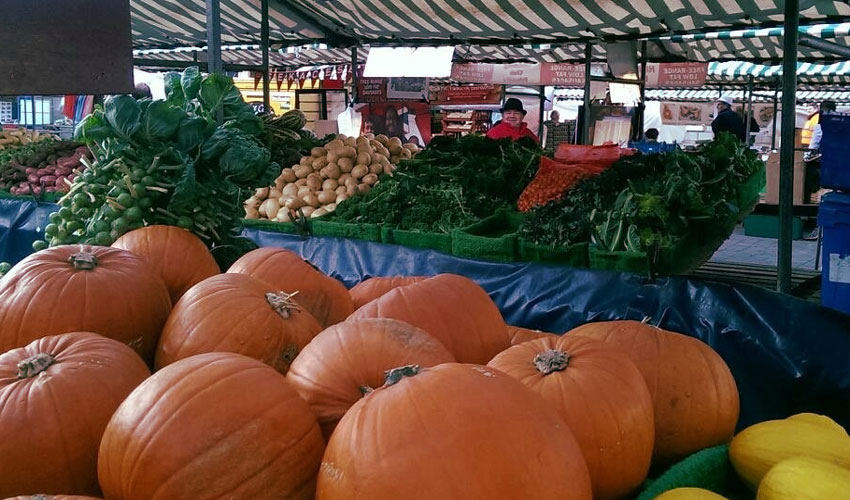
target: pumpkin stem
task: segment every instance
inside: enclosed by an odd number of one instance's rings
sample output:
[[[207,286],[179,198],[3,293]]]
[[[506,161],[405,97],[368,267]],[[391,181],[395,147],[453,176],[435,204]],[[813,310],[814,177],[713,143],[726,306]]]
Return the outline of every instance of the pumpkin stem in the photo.
[[[298,292],[296,292],[289,294],[283,291],[277,292],[269,292],[265,294],[266,299],[272,309],[282,317],[286,319],[290,317],[293,311],[300,311],[299,307],[292,299]]]
[[[420,365],[413,364],[415,365],[408,365],[391,369],[385,372],[385,387],[391,386],[397,383],[405,377],[411,377],[417,375],[420,370]]]
[[[55,363],[55,359],[51,355],[44,353],[40,353],[25,359],[17,364],[18,371],[17,376],[18,379],[32,378],[44,371],[50,366]]]
[[[366,385],[363,385],[359,387],[360,392],[364,395],[364,396],[374,391],[374,389]]]
[[[76,270],[93,270],[98,264],[96,256],[92,253],[81,249],[81,251],[73,254],[69,258],[69,263],[73,265]]]
[[[535,358],[533,362],[537,370],[545,375],[547,375],[555,371],[560,371],[564,370],[568,367],[571,356],[566,351],[550,349],[538,354]]]

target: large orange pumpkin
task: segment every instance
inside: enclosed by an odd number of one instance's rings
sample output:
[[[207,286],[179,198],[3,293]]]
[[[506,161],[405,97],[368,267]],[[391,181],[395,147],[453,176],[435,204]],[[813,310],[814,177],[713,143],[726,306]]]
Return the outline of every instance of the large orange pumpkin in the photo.
[[[103,500],[95,497],[88,496],[70,495],[54,495],[37,494],[33,495],[27,495],[11,497],[4,500]]]
[[[104,433],[99,452],[98,475],[105,497],[111,500],[166,500],[200,498],[223,498],[312,500],[315,490],[315,478],[322,456],[324,442],[314,417],[305,403],[278,372],[261,362],[234,353],[209,353],[181,360],[157,372],[130,394],[111,419]]]
[[[653,398],[655,421],[655,441],[654,460],[662,464],[669,463],[702,449],[727,442],[732,438],[739,415],[739,398],[736,383],[728,367],[719,355],[707,345],[694,338],[635,321],[612,321],[585,324],[569,332],[568,335],[583,335],[615,345],[628,355],[642,373]]]
[[[153,269],[140,258],[124,250],[107,247],[67,245],[53,247],[30,255],[15,266],[0,281],[0,352],[25,345],[43,336],[76,331],[91,331],[130,345],[148,362],[152,359],[158,337],[171,309],[171,301],[165,284]]]
[[[329,442],[319,474],[316,500],[383,500],[409,498],[445,499],[480,499],[591,500],[591,487],[587,467],[573,435],[561,417],[540,397],[506,374],[483,366],[453,363],[447,363],[430,368],[406,367],[389,371],[387,384],[359,400],[339,423]]]
[[[507,373],[543,397],[564,419],[578,441],[589,469],[595,500],[605,500],[621,498],[636,489],[646,478],[652,457],[654,441],[654,427],[652,399],[641,373],[627,357],[615,348],[602,342],[579,336],[549,336],[514,346],[497,355],[488,365]]]
[[[468,278],[451,274],[441,274],[434,277],[392,290],[361,307],[350,316],[351,320],[378,317],[398,319],[424,330],[442,343],[455,357],[459,362],[485,364],[495,355],[511,345],[506,326],[498,309],[484,290]]]
[[[260,360],[285,374],[293,360],[321,329],[317,321],[286,293],[274,290],[271,285],[242,274],[226,273],[208,278],[188,290],[175,306],[164,327],[157,350],[155,366],[159,369],[176,361],[193,355],[211,352],[235,352]]]
[[[113,243],[112,247],[127,250],[137,255],[147,262],[159,273],[169,290],[172,303],[176,303],[182,294],[192,286],[206,278],[220,273],[219,267],[204,243],[191,232],[175,226],[154,225],[137,229],[126,233]]]
[[[435,339],[420,329],[398,320],[374,318],[348,321],[331,327],[318,334],[302,351],[290,367],[286,377],[315,413],[326,440],[330,436],[339,420],[353,404],[366,394],[383,384],[386,370],[414,363],[426,367],[454,361],[454,357]]]
[[[324,328],[345,320],[354,310],[352,298],[343,284],[319,271],[309,263],[293,252],[278,248],[266,247],[254,250],[244,255],[231,266],[227,272],[245,274],[269,283],[276,289],[295,294],[299,303],[316,318]]]
[[[109,419],[127,395],[150,375],[146,365],[134,351],[121,343],[93,333],[78,332],[40,338],[24,347],[11,350],[0,356],[0,475],[0,497],[28,494],[34,491],[88,495],[98,494],[97,457],[100,440]]]
[[[508,325],[507,328],[511,346],[516,345],[532,340],[536,340],[542,338],[557,338],[558,336],[552,333],[546,332]]]
[[[365,304],[383,295],[387,292],[397,287],[404,286],[427,279],[427,276],[408,276],[404,277],[375,277],[367,279],[359,283],[350,289],[349,292],[353,300],[355,309],[359,308]]]

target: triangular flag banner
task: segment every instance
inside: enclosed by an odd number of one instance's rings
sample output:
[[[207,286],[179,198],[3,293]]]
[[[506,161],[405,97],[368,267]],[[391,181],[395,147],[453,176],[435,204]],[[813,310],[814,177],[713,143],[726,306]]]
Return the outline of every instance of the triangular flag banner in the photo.
[[[280,91],[282,84],[284,80],[284,76],[283,72],[278,72],[276,75],[276,80],[277,90]]]
[[[254,90],[258,90],[259,83],[262,79],[263,73],[259,72],[253,72],[254,86]]]
[[[288,85],[287,86],[287,90],[291,90],[292,87],[295,81],[295,74],[291,72],[290,72],[288,73],[287,74],[287,81]]]
[[[320,71],[318,70],[313,70],[311,74],[312,85],[315,87],[316,86],[319,79]]]

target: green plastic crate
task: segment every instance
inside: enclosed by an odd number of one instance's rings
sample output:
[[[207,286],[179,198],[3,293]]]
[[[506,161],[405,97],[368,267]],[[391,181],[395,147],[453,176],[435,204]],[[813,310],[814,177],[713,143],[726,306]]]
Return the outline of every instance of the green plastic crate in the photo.
[[[639,273],[648,273],[650,269],[649,260],[647,256],[644,252],[633,252],[621,251],[613,252],[605,250],[591,244],[588,251],[589,263],[590,268],[600,270],[612,270]]]
[[[518,237],[518,248],[520,260],[563,265],[573,267],[588,267],[588,243],[583,243],[574,244],[568,247],[555,247],[533,243]]]
[[[289,222],[279,222],[267,220],[251,219],[242,219],[241,224],[242,228],[253,228],[265,231],[274,232],[296,234],[300,234],[305,231],[298,229],[295,223]]]
[[[355,239],[378,242],[382,241],[381,235],[382,231],[380,224],[362,223],[349,223],[329,221],[317,219],[311,221],[312,233],[315,236],[322,236]]]
[[[671,467],[657,478],[646,482],[635,500],[652,500],[663,493],[676,488],[689,487],[706,489],[723,496],[730,500],[754,500],[755,495],[738,477],[734,470],[728,457],[728,445],[720,445],[697,452]]]
[[[768,215],[748,215],[744,220],[744,232],[748,236],[767,238],[778,238],[779,234],[779,220],[778,216]],[[803,234],[803,222],[801,218],[797,217],[792,217],[792,238],[796,240],[802,238]]]
[[[443,233],[435,233],[407,230],[384,228],[382,239],[383,243],[395,244],[413,248],[434,250],[449,254],[452,252],[452,235]]]
[[[496,211],[495,214],[467,227],[452,231],[452,254],[456,256],[504,262],[512,262],[519,259],[517,230],[522,220],[521,214],[506,210]]]
[[[739,208],[744,215],[752,210],[759,201],[761,192],[763,191],[766,185],[766,170],[763,164],[760,169],[747,180],[743,183],[737,186],[737,203]]]

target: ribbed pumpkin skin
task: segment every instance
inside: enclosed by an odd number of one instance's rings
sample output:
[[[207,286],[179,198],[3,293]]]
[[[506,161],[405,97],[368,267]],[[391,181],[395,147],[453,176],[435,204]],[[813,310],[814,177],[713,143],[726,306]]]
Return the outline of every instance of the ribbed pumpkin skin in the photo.
[[[103,500],[95,497],[88,496],[68,495],[51,495],[38,494],[34,495],[28,495],[11,497],[4,500]]]
[[[320,463],[324,444],[317,424],[308,407],[280,374],[270,367],[255,360],[234,353],[212,353],[195,356],[175,363],[157,372],[130,394],[109,422],[101,442],[98,465],[98,475],[105,497],[111,500],[156,500],[232,498],[261,500],[284,498],[298,500],[312,499],[315,491],[315,476]]]
[[[316,500],[383,500],[413,498],[450,500],[479,499],[591,500],[591,486],[586,466],[577,443],[564,422],[541,398],[507,375],[493,369],[476,365],[446,363],[405,378],[393,385],[380,388],[358,401],[339,423],[328,444],[319,475]]]
[[[655,447],[653,460],[660,464],[670,463],[702,449],[727,442],[732,438],[739,415],[739,398],[736,383],[727,365],[713,349],[695,338],[661,329],[635,321],[612,321],[585,324],[571,331],[566,335],[583,335],[616,345],[626,353],[642,373],[653,398],[655,419]]]
[[[0,355],[0,472],[0,497],[28,494],[32,492],[60,492],[88,495],[99,494],[97,475],[97,457],[100,440],[109,419],[127,395],[150,375],[146,365],[134,351],[121,343],[93,333],[76,332],[41,338],[21,348],[17,348]],[[51,355],[55,362],[33,377],[18,379],[18,363],[40,353]]]
[[[291,293],[298,292],[296,298],[318,321],[324,328],[345,320],[354,310],[352,298],[343,284],[319,271],[295,253],[280,248],[266,247],[254,250],[244,255],[231,266],[227,272],[245,274],[269,283],[276,289]]]
[[[451,274],[441,274],[422,281],[393,289],[377,299],[366,304],[349,317],[353,320],[378,317],[398,319],[424,330],[443,344],[458,362],[484,364],[510,345],[507,329],[498,309],[484,290],[468,278]]]
[[[809,413],[802,413],[784,419],[766,421],[755,424],[738,433],[731,442],[729,452],[730,461],[740,477],[755,489],[773,466],[787,459],[799,456],[826,461],[850,469],[850,438],[845,429],[828,417]]]
[[[367,303],[383,295],[387,292],[397,287],[404,286],[427,279],[427,276],[407,276],[403,277],[375,277],[367,279],[359,283],[350,289],[349,292],[353,300],[354,308],[358,309]]]
[[[599,341],[577,336],[549,336],[514,346],[497,355],[488,365],[501,371],[520,381],[539,395],[564,418],[580,446],[588,466],[595,500],[605,500],[621,498],[641,485],[649,469],[654,443],[654,427],[652,399],[640,372],[629,359],[615,348]],[[535,363],[537,356],[552,350],[565,352],[569,356],[564,369],[546,374],[538,369]]]
[[[757,500],[835,500],[850,498],[850,470],[826,461],[805,457],[795,457],[783,461],[773,467],[764,477],[759,486],[757,494]]]
[[[34,340],[44,336],[77,331],[94,332],[130,345],[147,361],[152,360],[158,337],[171,309],[169,293],[161,278],[142,259],[124,250],[107,247],[92,247],[81,245],[67,245],[54,247],[32,254],[17,264],[0,281],[0,352],[25,345]],[[92,270],[77,270],[69,261],[69,257],[81,251],[93,254],[99,263]]]
[[[305,347],[290,367],[287,378],[291,384],[312,409],[317,418],[325,439],[329,439],[337,423],[349,408],[368,392],[383,385],[386,371],[396,367],[414,364],[426,367],[454,361],[454,357],[435,339],[422,330],[400,321],[389,319],[373,318],[340,323],[321,332]]]
[[[168,288],[173,305],[190,287],[203,280],[220,273],[219,267],[204,243],[190,231],[174,226],[154,225],[137,229],[126,233],[113,243],[112,247],[129,251],[145,260],[154,270],[158,272]]]
[[[277,292],[268,284],[242,274],[224,273],[207,279],[188,290],[175,306],[164,327],[156,353],[156,365],[158,369],[190,356],[212,352],[233,352],[245,355],[264,362],[284,374],[297,355],[321,329],[317,321],[296,303],[296,307],[289,310],[288,316],[279,314],[268,301],[266,294]]]
[[[683,487],[670,490],[656,497],[654,500],[727,500],[726,498],[711,491],[699,488]]]
[[[513,346],[532,340],[536,340],[542,338],[548,338],[550,337],[557,338],[558,336],[552,333],[545,332],[519,327],[508,325],[507,328],[508,334],[510,338],[510,345]]]

